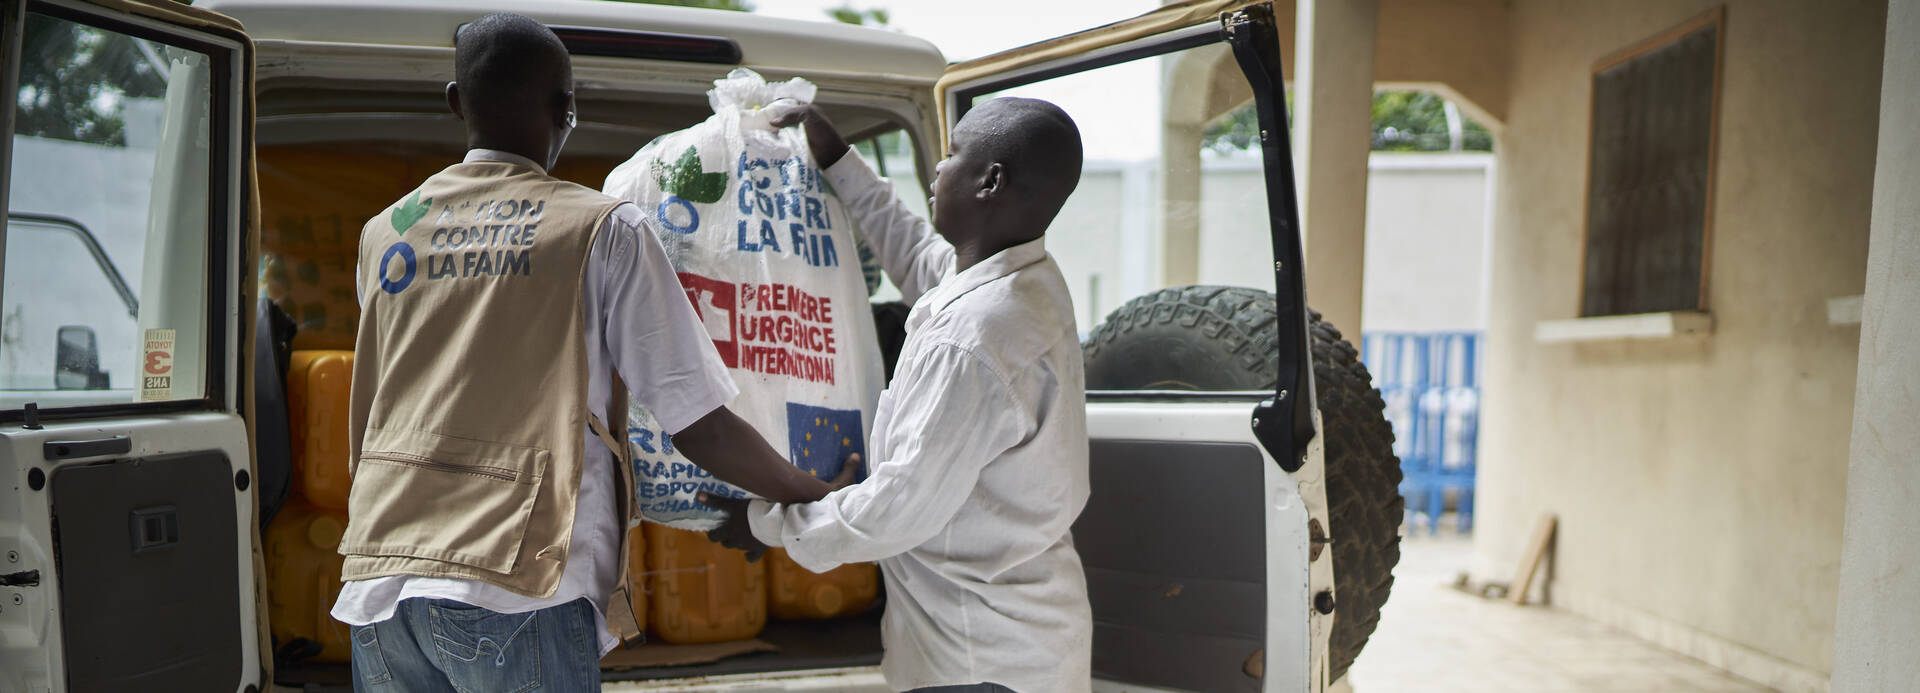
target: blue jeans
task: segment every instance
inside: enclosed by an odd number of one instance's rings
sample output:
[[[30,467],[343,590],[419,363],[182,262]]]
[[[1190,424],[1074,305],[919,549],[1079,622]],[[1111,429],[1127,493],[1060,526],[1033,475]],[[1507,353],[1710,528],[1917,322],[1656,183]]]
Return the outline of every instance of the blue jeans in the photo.
[[[391,618],[371,625],[353,627],[351,662],[356,692],[400,693],[435,692],[479,693],[600,691],[599,648],[593,606],[584,599],[528,613],[504,614],[448,600],[411,598],[400,602]]]

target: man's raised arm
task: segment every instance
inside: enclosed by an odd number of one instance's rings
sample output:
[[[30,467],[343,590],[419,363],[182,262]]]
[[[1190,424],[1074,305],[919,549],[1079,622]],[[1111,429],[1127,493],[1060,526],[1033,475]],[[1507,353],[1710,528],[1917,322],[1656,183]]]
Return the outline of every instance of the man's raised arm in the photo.
[[[954,253],[951,245],[937,234],[928,220],[912,212],[900,201],[891,184],[877,175],[858,155],[817,108],[806,105],[771,121],[777,127],[786,127],[803,123],[811,152],[848,214],[854,218],[857,230],[880,260],[884,270],[900,290],[905,303],[912,304],[926,291],[938,283],[951,265]]]

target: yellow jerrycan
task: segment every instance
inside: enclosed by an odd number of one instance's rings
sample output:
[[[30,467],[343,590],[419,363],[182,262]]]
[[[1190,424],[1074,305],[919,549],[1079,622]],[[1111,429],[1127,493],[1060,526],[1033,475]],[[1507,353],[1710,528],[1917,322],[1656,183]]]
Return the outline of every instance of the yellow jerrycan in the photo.
[[[298,350],[291,353],[287,381],[287,394],[292,462],[297,493],[311,504],[321,508],[345,511],[351,482],[348,472],[348,421],[354,352],[345,350]]]
[[[767,564],[769,601],[768,608],[772,617],[784,620],[806,620],[829,619],[860,613],[871,605],[878,592],[879,574],[876,565],[869,563],[847,564],[816,574],[794,562],[782,547],[768,550],[764,560]]]
[[[756,637],[765,625],[768,611],[764,561],[748,563],[744,552],[725,548],[708,540],[703,532],[680,530],[651,522],[643,524],[646,544],[647,594],[649,633],[671,643],[686,644],[721,642]]]
[[[347,522],[346,512],[319,508],[296,501],[284,506],[274,518],[265,535],[265,567],[270,586],[268,594],[268,608],[273,638],[281,647],[300,637],[320,643],[321,651],[309,661],[340,663],[349,661],[351,649],[349,627],[332,619],[329,613],[342,588],[341,576],[343,557],[336,551]]]

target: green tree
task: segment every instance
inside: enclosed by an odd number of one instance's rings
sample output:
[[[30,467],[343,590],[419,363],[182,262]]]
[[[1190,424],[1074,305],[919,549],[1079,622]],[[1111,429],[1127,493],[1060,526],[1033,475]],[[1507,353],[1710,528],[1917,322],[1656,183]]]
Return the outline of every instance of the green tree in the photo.
[[[1222,154],[1256,149],[1258,145],[1258,136],[1259,128],[1257,110],[1251,102],[1210,124],[1203,133],[1202,147]]]
[[[1376,92],[1372,106],[1373,149],[1377,151],[1445,151],[1452,149],[1452,139],[1448,123],[1447,101],[1438,95],[1427,91]],[[1491,151],[1492,136],[1483,126],[1456,111],[1455,115],[1462,123],[1462,149],[1469,151]]]
[[[827,15],[836,21],[848,24],[881,27],[888,27],[890,23],[890,14],[889,10],[879,7],[864,9],[857,9],[849,3],[826,10]]]
[[[1435,93],[1422,91],[1385,91],[1374,94],[1371,112],[1372,126],[1372,149],[1376,151],[1446,151],[1452,149],[1452,139],[1448,124],[1447,101]],[[1253,104],[1249,103],[1211,123],[1203,134],[1203,147],[1223,154],[1257,148],[1258,124]],[[1462,124],[1461,149],[1465,151],[1491,151],[1492,135],[1485,127],[1463,114],[1457,114]]]
[[[160,48],[148,43],[144,50],[137,39],[39,14],[28,13],[23,27],[20,84],[16,99],[16,134],[120,146],[125,144],[123,111],[126,99],[164,97],[166,78],[156,62]]]

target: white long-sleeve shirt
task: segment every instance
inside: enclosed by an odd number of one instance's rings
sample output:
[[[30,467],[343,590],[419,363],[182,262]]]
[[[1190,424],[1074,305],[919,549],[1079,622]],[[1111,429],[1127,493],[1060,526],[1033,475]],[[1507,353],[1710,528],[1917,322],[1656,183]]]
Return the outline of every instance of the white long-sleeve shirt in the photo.
[[[677,432],[730,401],[739,393],[685,294],[661,244],[641,212],[630,202],[618,205],[599,227],[589,251],[583,291],[589,384],[588,402],[608,401],[613,368],[617,368],[633,397],[655,414],[664,429]],[[480,581],[401,575],[347,582],[331,611],[332,617],[350,625],[365,625],[389,619],[400,601],[414,597],[448,599],[502,613],[523,613],[588,598],[595,607],[602,656],[619,642],[605,627],[606,603],[624,566],[617,563],[619,543],[626,540],[626,525],[615,515],[616,492],[612,453],[590,429],[582,428],[586,452],[567,561],[554,595],[546,598],[526,597]],[[463,160],[511,162],[545,173],[537,163],[509,152],[474,148]],[[605,422],[617,433],[626,430],[625,420]]]
[[[884,675],[894,689],[991,682],[1027,693],[1078,692],[1090,689],[1091,619],[1084,573],[1069,530],[1089,498],[1083,367],[1069,294],[1062,274],[1039,240],[1007,249],[958,274],[952,273],[953,248],[895,198],[892,188],[851,153],[824,173],[907,301],[915,301],[893,383],[881,396],[870,442],[869,479],[813,503],[785,505],[756,500],[748,506],[751,531],[765,544],[784,547],[799,565],[818,572],[849,562],[877,561],[887,582],[888,602],[883,622]]]

